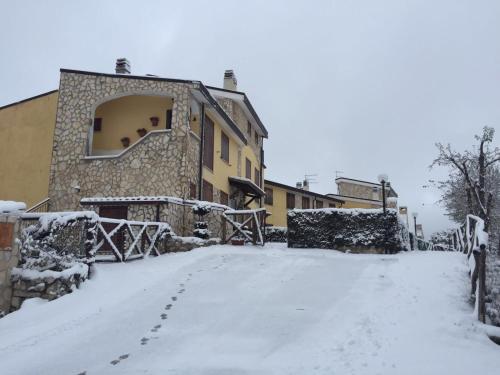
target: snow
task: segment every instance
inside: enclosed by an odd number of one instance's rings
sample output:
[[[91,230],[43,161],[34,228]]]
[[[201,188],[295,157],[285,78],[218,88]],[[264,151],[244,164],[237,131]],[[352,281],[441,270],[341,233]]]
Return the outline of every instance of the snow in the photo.
[[[127,263],[97,264],[92,278],[83,284],[79,290],[49,303],[31,302],[0,320],[0,360],[3,375],[28,374],[145,374],[386,374],[422,375],[431,374],[497,374],[500,366],[500,348],[487,338],[484,326],[477,322],[467,301],[468,281],[466,262],[464,254],[448,252],[415,252],[392,255],[352,255],[329,250],[288,249],[282,244],[269,244],[264,247],[221,245]]]
[[[68,279],[72,276],[76,274],[86,278],[88,274],[88,270],[89,266],[85,264],[81,263],[74,263],[72,266],[62,271],[56,271],[48,270],[40,271],[31,269],[13,268],[11,274],[13,276],[19,276],[24,279],[34,280],[42,278],[46,278],[51,277],[56,279],[60,278],[64,279]]]
[[[10,201],[0,200],[0,214],[5,213],[16,213],[21,212],[26,210],[26,204],[22,202]]]
[[[92,197],[82,198],[79,202],[88,204],[106,202],[108,203],[113,202],[129,202],[131,203],[138,202],[142,203],[147,202],[156,203],[160,202],[169,203],[195,205],[201,205],[209,207],[213,209],[225,210],[230,208],[228,206],[212,202],[206,201],[192,200],[188,200],[176,197],[170,196],[124,196],[122,197]]]

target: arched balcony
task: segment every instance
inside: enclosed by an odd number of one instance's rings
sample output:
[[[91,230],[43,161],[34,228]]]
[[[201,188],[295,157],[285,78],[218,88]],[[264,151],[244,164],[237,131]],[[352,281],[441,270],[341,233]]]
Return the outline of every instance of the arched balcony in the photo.
[[[89,156],[111,156],[119,154],[139,141],[150,132],[167,131],[171,130],[173,116],[172,116],[174,100],[173,97],[165,96],[137,95],[128,95],[107,101],[99,105],[95,110],[93,124],[89,132],[89,138],[88,151]]]

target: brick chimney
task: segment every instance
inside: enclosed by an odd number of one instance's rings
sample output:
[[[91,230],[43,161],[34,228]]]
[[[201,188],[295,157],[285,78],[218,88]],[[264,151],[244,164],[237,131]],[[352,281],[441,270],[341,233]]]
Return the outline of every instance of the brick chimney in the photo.
[[[228,90],[237,91],[237,80],[233,70],[225,70],[224,77],[223,88]]]
[[[116,74],[129,74],[131,73],[130,62],[125,58],[118,58],[116,61],[116,65],[115,70]]]

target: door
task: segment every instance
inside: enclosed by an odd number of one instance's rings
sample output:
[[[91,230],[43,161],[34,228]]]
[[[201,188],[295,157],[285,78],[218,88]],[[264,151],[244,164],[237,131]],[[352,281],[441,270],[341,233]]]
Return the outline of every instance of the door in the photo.
[[[101,206],[99,209],[99,215],[104,218],[118,219],[120,220],[124,219],[125,221],[127,218],[128,210],[128,206]],[[125,228],[121,228],[118,232],[111,237],[112,241],[122,255],[124,254],[125,236],[124,232]],[[118,224],[110,223],[102,223],[104,230],[108,233],[112,231]],[[103,251],[112,253],[112,248],[106,240],[103,246]],[[102,239],[102,237],[97,239],[99,243]]]

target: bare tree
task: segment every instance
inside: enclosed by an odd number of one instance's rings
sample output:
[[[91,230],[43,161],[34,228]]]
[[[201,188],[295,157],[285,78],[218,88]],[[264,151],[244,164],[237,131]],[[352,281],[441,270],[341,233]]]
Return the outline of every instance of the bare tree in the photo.
[[[461,190],[461,199],[465,199],[466,209],[467,213],[475,214],[484,220],[485,224],[485,230],[489,231],[492,218],[494,200],[495,196],[491,178],[497,170],[496,166],[500,161],[500,149],[491,147],[494,135],[494,129],[490,127],[484,127],[482,135],[476,135],[475,138],[479,143],[472,151],[466,151],[462,153],[452,150],[450,144],[444,145],[438,142],[436,145],[439,151],[439,155],[433,162],[431,167],[438,165],[452,168],[448,185],[449,192],[456,191],[460,191],[459,187],[462,183],[465,189]]]

